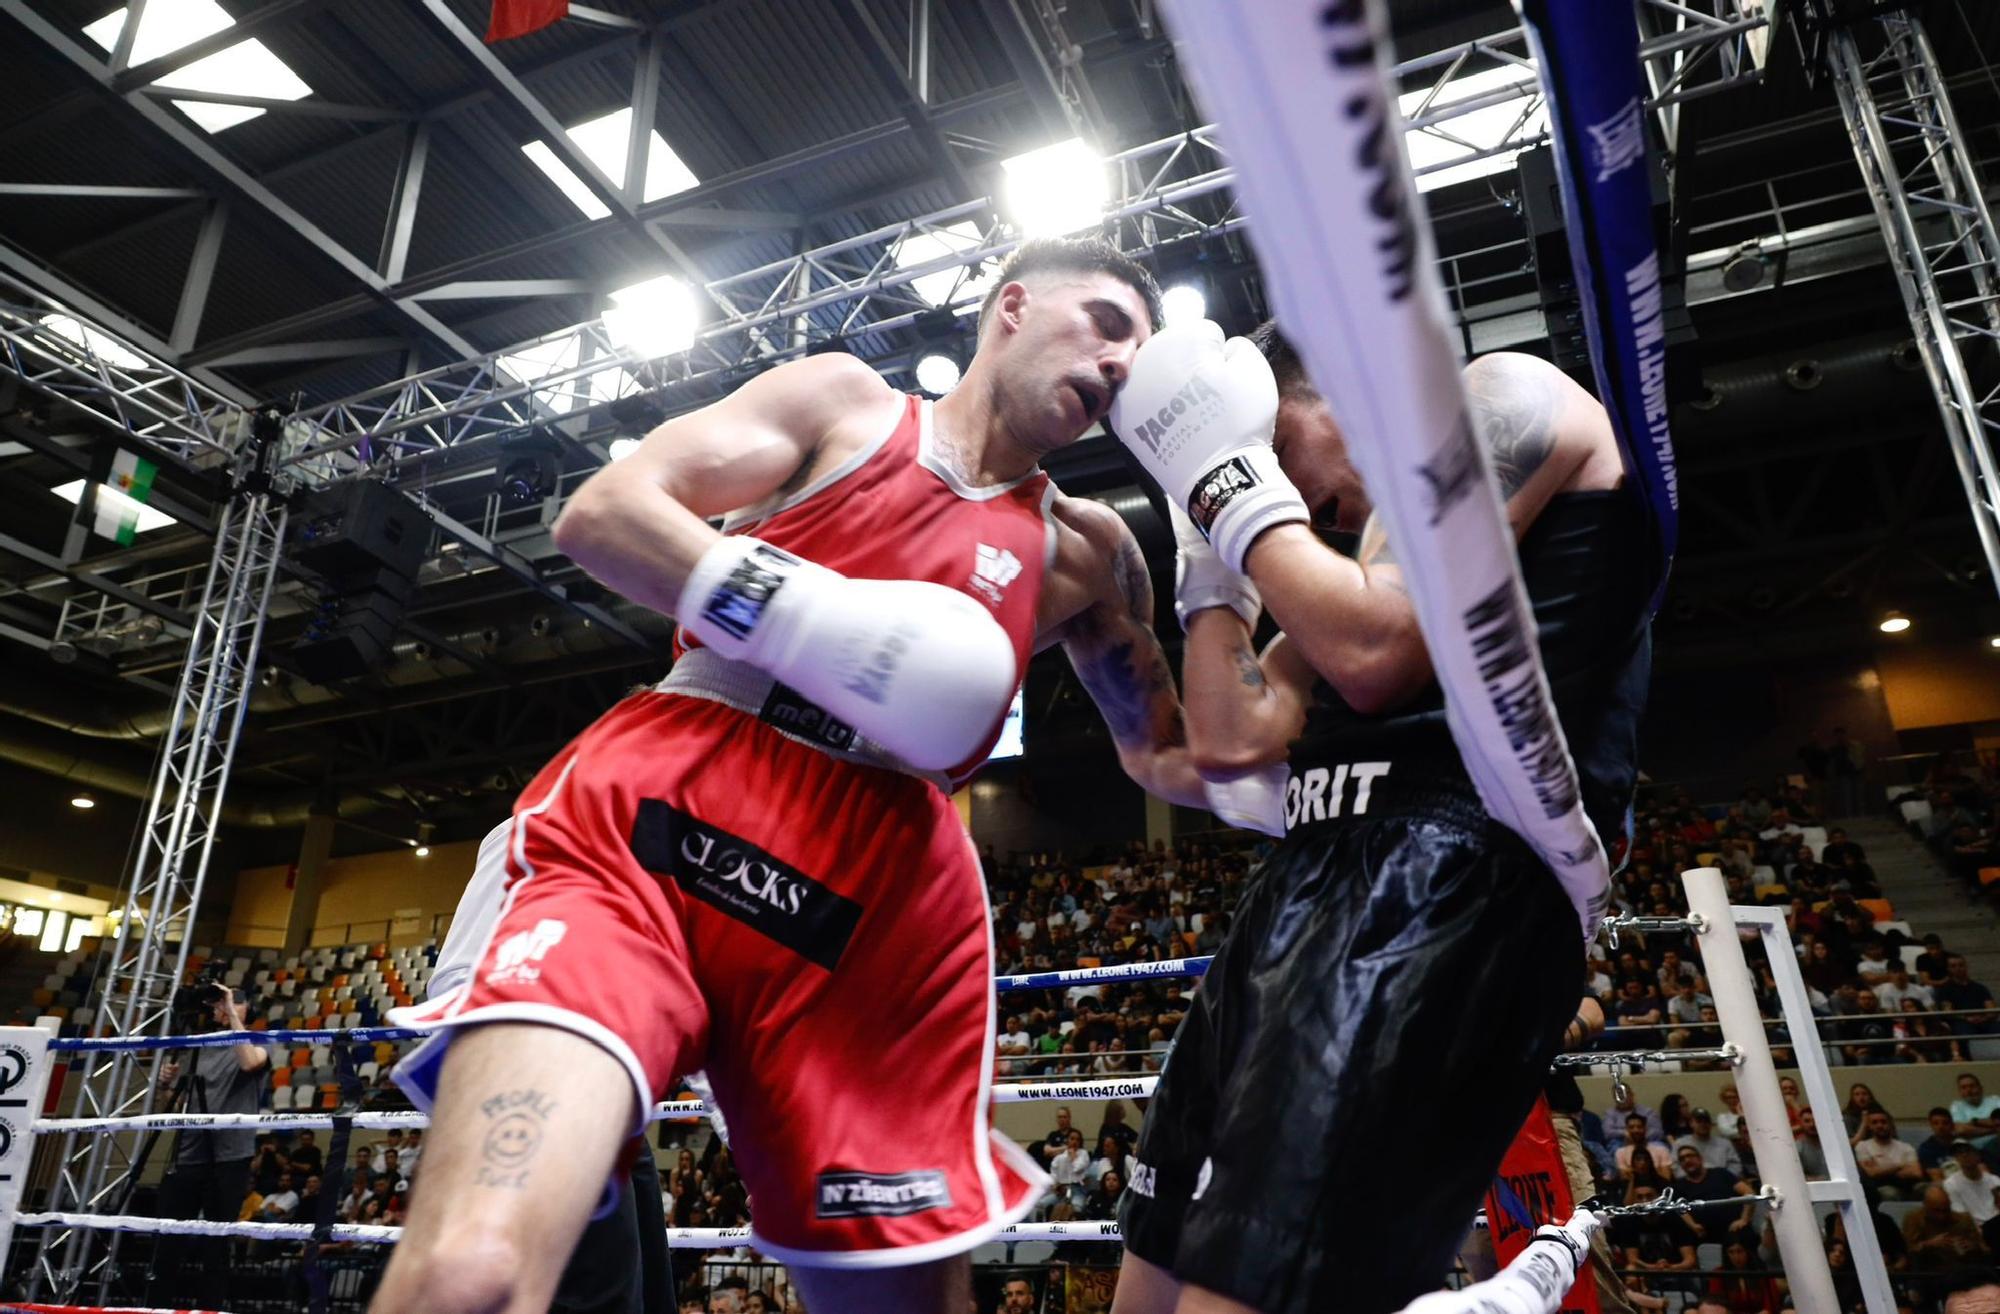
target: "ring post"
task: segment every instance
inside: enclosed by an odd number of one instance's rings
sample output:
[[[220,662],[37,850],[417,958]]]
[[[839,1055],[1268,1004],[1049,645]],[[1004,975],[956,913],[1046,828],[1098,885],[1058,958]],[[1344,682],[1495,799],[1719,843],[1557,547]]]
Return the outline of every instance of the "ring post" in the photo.
[[[1833,1310],[1839,1308],[1804,1173],[1797,1150],[1732,907],[1719,868],[1696,868],[1683,874],[1690,910],[1705,920],[1696,938],[1725,1039],[1741,1052],[1737,1080],[1759,1176],[1779,1193],[1769,1212],[1789,1285],[1800,1310]]]
[[[0,1028],[0,1265],[7,1258],[28,1178],[35,1145],[33,1126],[42,1113],[51,1071],[47,1047],[58,1023],[49,1017],[46,1026]]]

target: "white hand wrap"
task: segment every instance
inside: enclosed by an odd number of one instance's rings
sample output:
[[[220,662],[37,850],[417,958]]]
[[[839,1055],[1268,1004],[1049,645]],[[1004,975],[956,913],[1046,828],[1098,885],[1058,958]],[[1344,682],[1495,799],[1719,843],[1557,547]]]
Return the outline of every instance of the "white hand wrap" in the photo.
[[[1169,514],[1177,546],[1175,613],[1185,633],[1192,616],[1202,610],[1225,606],[1240,616],[1253,633],[1262,611],[1261,594],[1246,576],[1228,566],[1179,507],[1169,503]]]
[[[1289,769],[1286,763],[1280,762],[1227,781],[1203,781],[1204,793],[1211,812],[1228,825],[1282,838],[1286,831],[1284,816]]]

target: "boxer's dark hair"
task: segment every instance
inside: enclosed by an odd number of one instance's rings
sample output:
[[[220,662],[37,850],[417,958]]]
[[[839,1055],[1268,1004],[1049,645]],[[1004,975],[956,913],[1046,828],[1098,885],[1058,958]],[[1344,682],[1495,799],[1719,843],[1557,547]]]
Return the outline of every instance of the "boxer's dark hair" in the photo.
[[[1248,337],[1271,366],[1281,398],[1306,401],[1317,400],[1320,394],[1311,381],[1295,349],[1273,320],[1265,320]]]
[[[1124,282],[1137,291],[1145,305],[1151,328],[1157,331],[1163,323],[1162,293],[1154,277],[1142,266],[1110,244],[1098,238],[1037,238],[1026,241],[1005,259],[982,303],[978,324],[981,337],[1002,289],[1009,283],[1038,274],[1107,274]]]

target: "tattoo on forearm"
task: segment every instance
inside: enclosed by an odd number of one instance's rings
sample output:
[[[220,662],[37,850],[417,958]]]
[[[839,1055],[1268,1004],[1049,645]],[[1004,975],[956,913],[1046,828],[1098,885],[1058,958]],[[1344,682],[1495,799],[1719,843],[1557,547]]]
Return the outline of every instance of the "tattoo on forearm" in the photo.
[[[1070,640],[1070,656],[1078,676],[1100,710],[1115,742],[1125,747],[1170,747],[1186,743],[1171,670],[1162,651],[1149,633],[1139,638],[1108,639],[1096,624],[1074,628]],[[1172,704],[1171,718],[1162,717],[1162,708]]]
[[[1234,654],[1241,683],[1249,688],[1263,689],[1267,683],[1262,668],[1255,655],[1245,644],[1237,648]]]
[[[512,1190],[524,1190],[532,1163],[541,1147],[548,1118],[557,1106],[547,1095],[531,1087],[496,1094],[480,1104],[480,1111],[488,1120],[480,1151],[480,1160],[475,1179],[477,1185]]]
[[[1151,625],[1153,610],[1153,593],[1149,569],[1135,540],[1128,536],[1120,543],[1114,571],[1120,594],[1133,615],[1145,624]]]
[[[1549,381],[1536,370],[1517,368],[1493,360],[1466,372],[1474,427],[1487,445],[1504,500],[1520,490],[1550,456],[1554,444],[1553,419],[1555,400]]]

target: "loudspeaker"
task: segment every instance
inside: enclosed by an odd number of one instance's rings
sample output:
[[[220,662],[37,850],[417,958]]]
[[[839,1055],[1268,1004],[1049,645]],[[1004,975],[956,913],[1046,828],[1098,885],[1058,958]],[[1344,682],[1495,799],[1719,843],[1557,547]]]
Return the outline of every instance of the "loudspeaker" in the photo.
[[[300,565],[336,583],[363,572],[383,571],[414,578],[429,542],[430,524],[414,504],[387,486],[373,481],[357,481],[313,494],[293,532],[293,559]]]
[[[1567,226],[1553,149],[1539,146],[1516,157],[1523,217],[1533,256],[1542,311],[1546,322],[1553,363],[1594,392],[1595,375],[1569,248]],[[1662,315],[1667,359],[1666,378],[1669,402],[1690,401],[1702,388],[1695,350],[1696,333],[1686,301],[1685,267],[1673,259],[1671,203],[1666,176],[1656,157],[1649,153],[1648,168],[1653,203],[1651,211],[1655,243],[1660,254]]]

